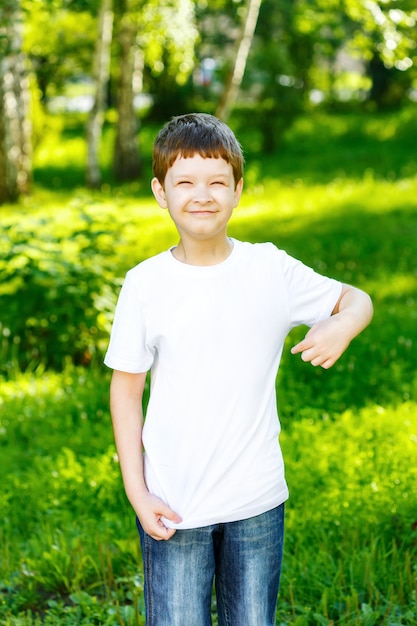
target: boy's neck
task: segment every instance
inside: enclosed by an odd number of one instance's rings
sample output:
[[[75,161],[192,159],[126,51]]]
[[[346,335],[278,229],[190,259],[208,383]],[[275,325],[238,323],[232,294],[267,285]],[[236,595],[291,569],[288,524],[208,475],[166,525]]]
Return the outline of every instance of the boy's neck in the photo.
[[[173,256],[178,260],[186,264],[200,266],[209,266],[218,264],[226,260],[233,250],[233,243],[227,236],[219,241],[206,241],[188,242],[181,239],[176,247],[172,251]]]

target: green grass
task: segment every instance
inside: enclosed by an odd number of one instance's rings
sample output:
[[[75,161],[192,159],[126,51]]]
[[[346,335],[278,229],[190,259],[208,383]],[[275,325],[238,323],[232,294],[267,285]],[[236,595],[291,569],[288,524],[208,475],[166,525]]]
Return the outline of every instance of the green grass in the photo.
[[[284,452],[291,495],[287,507],[286,546],[277,624],[342,626],[415,625],[417,612],[417,372],[415,368],[417,275],[417,189],[414,117],[407,111],[389,116],[311,116],[300,120],[285,137],[280,153],[267,159],[257,153],[257,135],[253,129],[240,129],[241,141],[248,149],[245,195],[231,222],[230,235],[253,241],[270,240],[324,273],[367,289],[375,302],[375,320],[331,370],[314,369],[289,353],[289,347],[305,330],[296,328],[289,337],[277,383]],[[38,150],[35,193],[18,207],[3,206],[0,236],[0,328],[1,342],[0,451],[2,478],[0,485],[0,624],[15,626],[94,624],[144,625],[144,615],[140,555],[133,514],[124,495],[112,437],[108,403],[109,372],[101,365],[120,282],[128,267],[177,241],[170,219],[150,197],[148,181],[117,187],[107,180],[100,192],[88,192],[83,186],[80,131],[74,119],[66,127],[57,121]],[[145,168],[149,169],[149,141],[155,130],[146,128]],[[110,127],[104,145],[112,139]]]

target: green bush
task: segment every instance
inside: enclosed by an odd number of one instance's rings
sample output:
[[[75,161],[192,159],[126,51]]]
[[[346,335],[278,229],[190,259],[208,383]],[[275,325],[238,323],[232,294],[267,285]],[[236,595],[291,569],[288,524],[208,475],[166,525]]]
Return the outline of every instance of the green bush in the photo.
[[[115,303],[110,290],[114,285],[114,279],[105,263],[113,233],[101,224],[95,225],[87,207],[73,208],[64,215],[62,211],[56,216],[29,217],[22,222],[22,216],[7,225],[2,232],[0,268],[3,278],[0,290],[2,305],[0,320],[4,346],[8,337],[8,350],[4,350],[2,368],[5,372],[17,364],[22,369],[41,364],[45,367],[61,368],[68,358],[75,363],[88,364],[95,355],[97,348],[108,334],[108,329],[103,319],[103,313]],[[96,254],[97,247],[101,248],[101,257]]]

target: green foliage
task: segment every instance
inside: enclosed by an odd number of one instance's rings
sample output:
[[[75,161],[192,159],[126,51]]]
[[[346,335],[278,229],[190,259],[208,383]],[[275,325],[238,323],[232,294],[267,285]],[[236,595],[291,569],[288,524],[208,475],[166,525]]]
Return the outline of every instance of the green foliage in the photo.
[[[98,0],[75,0],[71,1],[53,0],[45,2],[23,0],[25,19],[24,42],[23,48],[31,61],[44,102],[56,95],[62,95],[68,82],[76,82],[91,77],[92,65],[97,28],[97,18]],[[194,66],[194,45],[198,37],[194,19],[194,3],[190,0],[176,0],[176,2],[139,2],[115,3],[114,10],[116,14],[116,34],[122,12],[138,32],[137,43],[146,66],[153,75],[158,76],[165,73],[169,82],[172,78],[171,88],[176,88],[185,83]],[[112,76],[116,78],[119,54],[116,41],[112,49]]]
[[[96,36],[95,17],[89,10],[78,11],[73,7],[69,8],[62,6],[61,2],[53,1],[49,2],[29,1],[22,2],[26,17],[24,33],[23,50],[31,60],[43,100],[60,93],[67,81],[76,80],[81,76],[90,75],[92,66],[92,53]]]
[[[13,382],[3,383],[0,410],[0,445],[3,475],[8,479],[3,482],[0,493],[2,516],[0,532],[2,546],[0,619],[9,616],[10,624],[33,624],[39,612],[48,614],[45,624],[112,624],[119,614],[123,624],[138,624],[134,614],[141,602],[142,581],[137,568],[137,539],[132,531],[131,514],[124,497],[111,432],[108,404],[109,373],[99,371],[94,374],[70,368],[61,376],[51,373],[35,376],[18,376]]]
[[[368,290],[375,304],[375,320],[330,371],[313,368],[290,354],[289,348],[305,331],[297,328],[289,336],[277,385],[282,431],[281,437],[291,496],[287,506],[286,550],[277,624],[342,626],[415,624],[417,581],[417,468],[417,379],[414,354],[415,342],[417,277],[415,125],[412,111],[390,116],[329,116],[319,113],[299,119],[285,137],[280,153],[267,157],[259,151],[258,129],[235,125],[247,156],[244,197],[230,225],[230,235],[253,241],[270,240],[322,272]],[[53,153],[53,176],[60,180],[54,193],[41,188],[18,208],[3,207],[0,242],[2,369],[0,408],[0,453],[3,479],[0,485],[0,623],[16,626],[91,624],[144,625],[143,584],[134,518],[124,495],[112,437],[108,404],[109,371],[99,364],[105,350],[118,289],[128,267],[176,242],[176,233],[168,217],[140,184],[114,188],[106,183],[101,192],[71,191],[65,179],[77,162],[71,152],[78,135],[75,131],[45,138]],[[36,156],[38,182],[53,179],[46,152]],[[147,160],[155,129],[143,128],[149,144],[144,147]],[[89,360],[89,368],[76,365]]]
[[[114,309],[121,282],[133,259],[138,260],[152,252],[154,244],[148,235],[156,236],[159,246],[167,245],[173,228],[149,199],[139,205],[132,198],[128,199],[121,193],[103,203],[97,195],[79,192],[71,200],[55,199],[46,210],[42,204],[22,219],[22,215],[11,214],[9,218],[5,218],[0,236],[0,271],[3,278],[0,287],[2,306],[0,317],[0,331],[2,335],[1,371],[5,374],[21,369],[52,368],[61,369],[66,362],[87,365],[92,362],[101,362],[107,343]]]
[[[109,372],[68,368],[64,374],[22,375],[2,385],[3,396],[0,408],[0,448],[4,479],[0,486],[2,559],[0,567],[1,590],[0,619],[6,624],[31,626],[35,624],[115,624],[143,624],[143,584],[134,519],[124,496],[112,438],[108,405]],[[417,405],[414,401],[384,408],[374,405],[362,409],[345,411],[332,422],[326,414],[317,419],[306,414],[302,396],[297,401],[305,415],[286,424],[281,437],[291,495],[287,510],[286,551],[277,624],[358,624],[414,624],[417,542],[415,504],[417,493],[417,473],[414,461],[417,450]]]
[[[173,77],[178,85],[183,85],[194,67],[194,45],[198,37],[198,33],[194,21],[194,3],[189,0],[178,0],[174,2],[166,0],[162,2],[148,1],[144,4],[141,14],[137,19],[140,26],[139,40],[145,55],[145,60],[155,75],[160,75],[165,70],[166,74]]]
[[[111,231],[103,223],[94,225],[94,211],[76,202],[67,207],[66,216],[61,210],[59,217],[45,214],[41,217],[28,219],[22,233],[21,222],[7,225],[3,230],[1,270],[4,278],[0,287],[4,309],[1,320],[3,336],[12,336],[12,353],[6,354],[3,362],[8,368],[14,348],[18,350],[19,367],[26,368],[31,365],[41,363],[45,366],[61,367],[68,356],[76,362],[88,363],[108,331],[102,313],[112,305],[112,300],[107,308],[106,298],[110,298],[109,291],[112,283],[105,256],[112,243]],[[91,240],[99,242],[103,256],[102,261],[92,257]],[[64,221],[64,228],[60,227],[60,220]],[[71,224],[69,233],[65,223]]]
[[[415,618],[417,570],[416,566],[417,530],[415,503],[417,496],[417,469],[413,460],[417,452],[417,403],[407,402],[397,407],[382,408],[376,405],[357,411],[347,410],[332,423],[325,414],[321,419],[303,418],[287,425],[281,436],[291,496],[287,509],[287,526],[282,615],[294,624],[412,624]]]

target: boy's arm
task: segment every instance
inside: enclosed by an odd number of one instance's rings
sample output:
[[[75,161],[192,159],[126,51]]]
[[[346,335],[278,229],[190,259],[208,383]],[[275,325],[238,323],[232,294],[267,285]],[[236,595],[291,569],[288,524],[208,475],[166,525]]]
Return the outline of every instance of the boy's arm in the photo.
[[[158,498],[150,494],[145,484],[143,468],[142,437],[143,416],[142,403],[142,398],[146,380],[146,373],[132,374],[115,370],[112,377],[110,393],[110,405],[112,417],[114,435],[124,484],[127,496],[140,521],[145,532],[157,540],[168,539],[175,533],[175,529],[167,529],[160,518],[165,517],[176,523],[182,521],[180,517]]]
[[[371,321],[373,314],[373,308],[371,299],[365,292],[349,285],[343,285],[342,293],[334,308],[331,317],[316,324],[308,331],[304,339],[291,349],[292,354],[301,353],[301,357],[304,361],[309,362],[314,366],[320,366],[326,369],[330,368],[339,358],[349,345],[353,338],[357,336]]]

